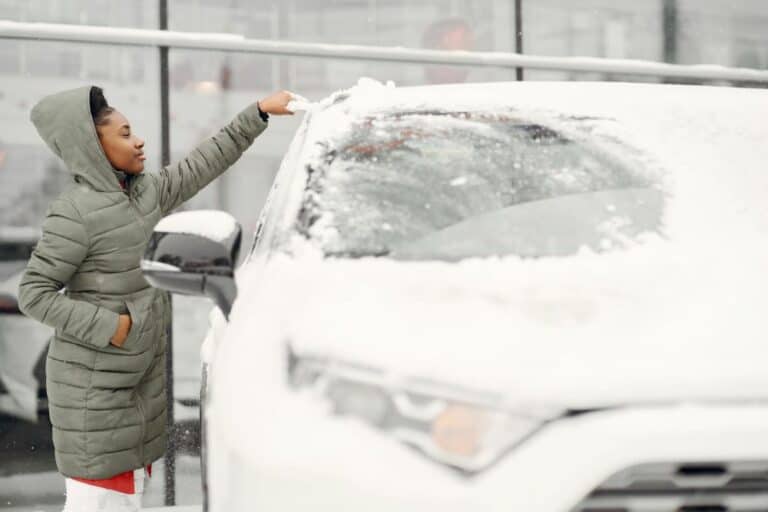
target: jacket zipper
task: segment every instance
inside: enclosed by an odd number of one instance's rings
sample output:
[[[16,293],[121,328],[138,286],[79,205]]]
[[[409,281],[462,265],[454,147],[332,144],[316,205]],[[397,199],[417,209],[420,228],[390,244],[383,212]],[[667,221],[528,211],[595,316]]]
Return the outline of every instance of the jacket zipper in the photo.
[[[139,458],[142,465],[144,465],[144,446],[146,431],[146,417],[143,402],[139,393],[136,394],[137,408],[141,420],[140,429],[139,452]]]
[[[136,392],[137,409],[141,420],[140,429],[139,454],[139,459],[142,465],[145,465],[144,458],[144,450],[146,431],[146,416],[143,401],[140,394]],[[126,192],[129,205],[146,236],[151,234],[147,233],[146,226],[143,216],[135,203],[133,193],[134,183],[135,179],[130,179]]]
[[[152,234],[147,232],[146,225],[143,216],[135,203],[133,196],[133,191],[135,178],[129,181],[128,186],[126,192],[128,199],[129,204],[146,237]]]

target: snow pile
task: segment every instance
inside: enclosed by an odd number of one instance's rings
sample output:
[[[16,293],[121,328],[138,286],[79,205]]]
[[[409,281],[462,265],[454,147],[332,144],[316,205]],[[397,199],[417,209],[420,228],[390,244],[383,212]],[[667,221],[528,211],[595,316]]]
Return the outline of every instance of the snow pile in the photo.
[[[295,93],[289,92],[289,95],[293,98],[287,105],[287,110],[294,113],[300,111],[311,111],[315,109],[315,104],[310,101],[306,98]]]
[[[346,99],[352,95],[380,92],[382,88],[394,89],[395,85],[393,81],[389,81],[385,84],[369,78],[360,78],[357,85],[347,89],[341,90],[318,102],[312,102],[306,98],[293,92],[289,92],[293,99],[287,104],[287,109],[292,112],[304,111],[311,112],[322,110],[338,102]]]
[[[238,232],[238,222],[229,214],[219,210],[194,210],[176,213],[163,218],[156,226],[155,231],[160,232],[188,234],[200,236],[215,241],[223,243],[232,240]]]

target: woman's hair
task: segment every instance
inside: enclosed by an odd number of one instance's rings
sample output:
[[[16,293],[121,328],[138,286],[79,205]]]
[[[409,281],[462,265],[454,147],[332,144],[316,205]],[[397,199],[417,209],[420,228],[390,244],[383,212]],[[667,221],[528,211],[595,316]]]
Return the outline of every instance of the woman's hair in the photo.
[[[114,108],[109,106],[101,88],[93,85],[90,90],[90,111],[95,126],[102,126],[108,123],[108,118],[111,113],[114,112]]]

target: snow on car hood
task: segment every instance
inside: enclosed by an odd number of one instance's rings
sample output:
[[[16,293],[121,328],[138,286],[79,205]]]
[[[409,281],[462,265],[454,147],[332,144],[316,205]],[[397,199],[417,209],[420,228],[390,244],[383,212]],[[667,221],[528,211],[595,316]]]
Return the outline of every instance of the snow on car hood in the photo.
[[[318,145],[358,116],[382,109],[433,108],[474,109],[523,104],[528,109],[557,112],[570,119],[594,118],[593,132],[615,138],[648,156],[653,165],[667,172],[663,236],[631,249],[597,255],[586,251],[570,257],[527,260],[516,258],[466,260],[458,263],[404,262],[372,258],[353,260],[322,259],[311,242],[291,248],[291,254],[248,263],[238,273],[239,294],[215,364],[221,357],[231,391],[253,388],[234,383],[249,377],[257,387],[285,381],[285,344],[298,352],[347,361],[388,371],[397,376],[428,379],[487,391],[502,391],[516,401],[584,408],[639,402],[765,398],[768,384],[763,314],[768,284],[768,204],[764,162],[768,159],[764,127],[768,96],[764,91],[720,88],[605,84],[486,84],[400,89],[362,84],[361,90],[342,92],[315,109],[307,123],[307,142],[299,158],[302,164],[322,156]],[[295,212],[283,218],[285,230],[295,219]]]
[[[666,242],[660,240],[634,250],[603,254],[584,253],[572,258],[470,260],[455,264],[432,262],[397,262],[385,259],[341,260],[280,256],[264,269],[268,276],[259,288],[245,289],[234,310],[229,339],[252,326],[253,315],[262,312],[258,323],[259,343],[237,343],[239,360],[256,360],[288,344],[300,355],[313,355],[384,370],[396,377],[423,378],[479,390],[503,392],[522,401],[576,407],[591,407],[634,402],[765,398],[768,376],[764,370],[765,344],[762,313],[768,275],[755,271],[768,254],[767,247],[742,247],[735,259],[692,247],[687,251],[669,251]],[[247,268],[240,277],[242,282],[249,280]]]

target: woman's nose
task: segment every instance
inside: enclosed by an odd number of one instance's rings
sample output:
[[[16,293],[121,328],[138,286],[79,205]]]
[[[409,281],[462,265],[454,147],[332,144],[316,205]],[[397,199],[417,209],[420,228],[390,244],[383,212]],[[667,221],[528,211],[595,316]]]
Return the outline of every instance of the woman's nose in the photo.
[[[136,146],[141,149],[142,148],[144,147],[145,141],[139,138],[137,138]]]

